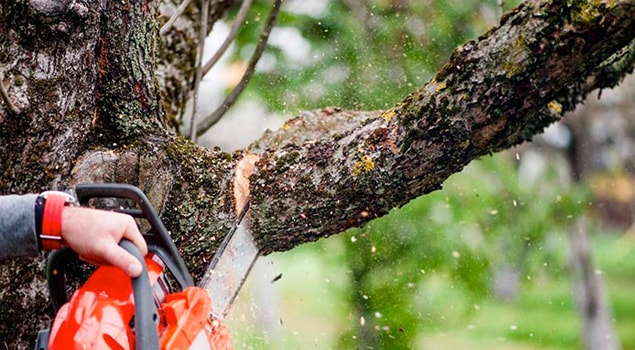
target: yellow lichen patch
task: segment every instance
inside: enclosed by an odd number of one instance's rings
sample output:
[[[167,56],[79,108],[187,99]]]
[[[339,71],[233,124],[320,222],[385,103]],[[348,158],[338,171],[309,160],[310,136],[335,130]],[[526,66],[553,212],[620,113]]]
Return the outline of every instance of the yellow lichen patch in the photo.
[[[447,84],[444,82],[439,83],[436,87],[436,91],[439,92],[443,90],[447,87]]]
[[[522,68],[527,56],[527,46],[526,42],[525,37],[521,35],[515,40],[514,45],[509,52],[506,61],[503,65],[504,70],[507,78],[511,78],[521,72]]]
[[[557,115],[561,114],[562,110],[562,108],[561,104],[554,100],[553,100],[548,103],[548,108],[551,113],[555,115]]]
[[[394,109],[389,109],[391,110],[384,111],[381,115],[381,116],[386,122],[390,122],[392,118],[396,116],[396,113]]]
[[[574,23],[589,23],[595,19],[600,16],[599,8],[603,2],[599,0],[593,0],[591,1],[578,1],[573,4],[573,9],[571,13],[571,18]],[[612,7],[609,1],[608,6]]]
[[[353,175],[356,176],[363,172],[368,172],[374,169],[375,168],[375,164],[371,157],[367,155],[362,155],[359,161],[356,162],[353,166]]]
[[[525,36],[524,35],[520,35],[515,41],[515,43],[516,47],[521,48],[526,48]]]
[[[503,66],[503,68],[506,74],[505,74],[507,78],[511,78],[515,75],[521,71],[521,67],[517,64],[512,62],[505,62]]]

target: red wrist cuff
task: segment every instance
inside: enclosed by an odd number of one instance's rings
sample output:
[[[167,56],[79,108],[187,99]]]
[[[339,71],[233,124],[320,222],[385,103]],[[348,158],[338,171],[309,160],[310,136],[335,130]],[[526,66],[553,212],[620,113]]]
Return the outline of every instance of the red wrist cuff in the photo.
[[[46,199],[43,212],[42,223],[42,229],[40,237],[42,248],[45,250],[53,250],[62,248],[61,226],[62,222],[62,213],[67,199],[63,196],[58,194],[49,194]]]
[[[45,200],[42,215],[40,238],[41,248],[45,250],[54,250],[62,248],[62,215],[65,205],[74,203],[74,198],[70,195],[66,193],[53,191],[43,192],[42,196]]]

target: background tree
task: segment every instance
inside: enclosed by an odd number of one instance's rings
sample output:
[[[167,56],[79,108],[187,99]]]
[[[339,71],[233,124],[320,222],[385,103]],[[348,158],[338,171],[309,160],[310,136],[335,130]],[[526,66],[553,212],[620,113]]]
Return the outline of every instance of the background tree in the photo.
[[[418,196],[438,189],[446,178],[477,157],[523,142],[581,101],[590,90],[616,85],[633,64],[634,3],[628,0],[608,3],[527,3],[507,14],[496,28],[457,49],[432,81],[413,92],[393,108],[380,112],[355,112],[329,108],[304,114],[287,122],[280,132],[267,134],[250,149],[259,157],[250,180],[251,223],[264,253],[290,249],[298,244],[334,234],[376,218]],[[208,28],[232,5],[231,1],[214,2],[200,12],[191,5],[160,38],[156,2],[105,2],[86,4],[51,1],[2,1],[0,9],[0,55],[4,104],[0,110],[1,164],[0,186],[2,193],[36,191],[48,188],[64,188],[80,182],[124,182],[134,184],[146,191],[167,224],[194,275],[199,278],[224,234],[235,220],[235,208],[241,206],[236,196],[235,178],[245,175],[236,170],[246,151],[230,154],[198,147],[169,131],[190,97],[195,78],[200,28]],[[0,296],[7,307],[0,319],[0,338],[8,339],[8,346],[15,347],[31,342],[36,331],[50,321],[42,272],[42,260],[4,263]],[[165,1],[158,8],[166,22],[177,6]]]

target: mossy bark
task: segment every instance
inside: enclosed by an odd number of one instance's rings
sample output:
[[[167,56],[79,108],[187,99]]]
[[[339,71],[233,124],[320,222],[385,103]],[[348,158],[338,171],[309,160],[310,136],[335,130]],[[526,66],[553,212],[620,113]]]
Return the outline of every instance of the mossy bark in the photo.
[[[250,149],[261,157],[251,178],[251,225],[264,252],[285,250],[362,224],[439,187],[446,178],[477,157],[523,142],[579,103],[590,89],[615,84],[633,65],[635,0],[603,2],[546,1],[525,4],[506,16],[499,27],[457,49],[439,75],[389,111],[353,112],[331,108],[305,113],[289,121],[279,132],[266,134]],[[156,5],[149,1],[105,1],[87,4],[62,1],[0,1],[0,71],[7,81],[9,95],[20,112],[16,115],[0,104],[0,193],[23,193],[70,186],[83,182],[126,182],[143,188],[159,211],[194,275],[198,278],[236,217],[232,180],[243,151],[230,154],[201,148],[169,132],[174,118],[182,111],[191,86],[198,11],[191,9],[166,38],[157,38]],[[0,272],[1,290],[0,336],[10,348],[31,348],[37,330],[51,321],[43,277],[43,259],[4,262]],[[212,21],[232,1],[213,1]]]
[[[266,251],[285,250],[297,244],[340,232],[386,214],[391,209],[405,204],[412,199],[440,188],[444,180],[474,159],[527,141],[581,102],[591,89],[612,86],[616,81],[608,72],[620,71],[622,76],[634,66],[632,52],[635,47],[635,3],[631,1],[612,2],[608,4],[579,2],[571,6],[558,1],[525,3],[504,17],[499,27],[455,50],[449,61],[431,82],[411,94],[391,110],[365,114],[329,109],[305,114],[288,122],[279,132],[266,135],[254,145],[254,149],[265,150],[252,181],[252,225]],[[305,139],[296,135],[309,135]]]

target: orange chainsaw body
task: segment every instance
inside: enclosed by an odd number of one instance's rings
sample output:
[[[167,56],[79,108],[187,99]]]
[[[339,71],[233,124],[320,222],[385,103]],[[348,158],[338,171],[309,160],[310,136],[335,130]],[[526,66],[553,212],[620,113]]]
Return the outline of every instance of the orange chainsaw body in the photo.
[[[51,330],[47,349],[56,350],[86,349],[105,350],[109,349],[126,350],[135,349],[135,336],[132,323],[135,310],[131,280],[122,270],[111,266],[101,266],[93,273],[82,287],[75,292],[69,301],[59,309]],[[210,318],[211,300],[203,289],[196,287],[187,287],[183,291],[164,295],[154,295],[159,314],[158,327],[161,350],[193,349],[232,350],[233,346],[227,328]],[[164,271],[164,266],[156,256],[149,254],[145,259],[151,285],[155,287]]]

